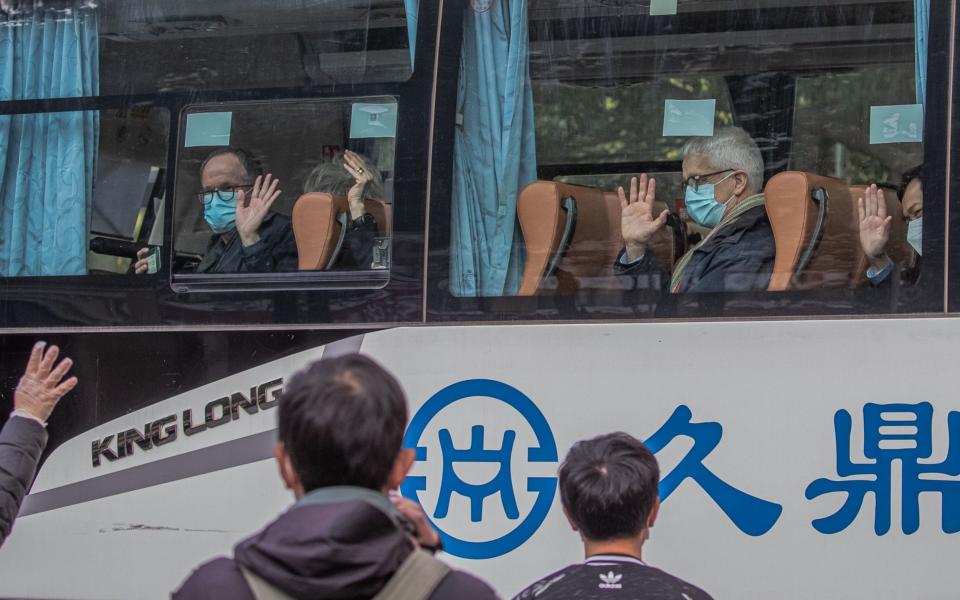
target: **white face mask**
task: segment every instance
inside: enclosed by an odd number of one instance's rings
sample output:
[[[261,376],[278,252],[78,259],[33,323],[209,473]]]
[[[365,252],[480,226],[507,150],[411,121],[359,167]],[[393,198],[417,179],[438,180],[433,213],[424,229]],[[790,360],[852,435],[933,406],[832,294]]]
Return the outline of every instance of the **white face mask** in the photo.
[[[922,217],[909,222],[907,228],[907,242],[914,248],[918,255],[922,255]]]

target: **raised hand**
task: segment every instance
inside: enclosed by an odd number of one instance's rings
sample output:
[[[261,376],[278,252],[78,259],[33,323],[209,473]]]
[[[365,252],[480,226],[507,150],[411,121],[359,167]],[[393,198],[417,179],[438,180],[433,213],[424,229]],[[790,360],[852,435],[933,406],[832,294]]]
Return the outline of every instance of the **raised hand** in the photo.
[[[654,178],[648,178],[646,174],[642,174],[639,181],[639,185],[636,177],[631,178],[629,197],[625,194],[623,187],[617,188],[621,207],[621,230],[626,249],[626,257],[629,262],[635,260],[644,254],[648,243],[652,236],[666,225],[668,210],[663,210],[657,217],[653,216],[653,203],[655,199],[656,182]]]
[[[892,217],[887,215],[886,202],[882,191],[878,190],[878,186],[874,184],[867,188],[865,196],[858,199],[859,232],[862,249],[873,267],[882,268],[890,260],[886,254],[886,246],[889,240]]]
[[[414,525],[416,533],[415,535],[417,543],[430,548],[434,548],[438,546],[440,542],[439,534],[432,527],[427,519],[421,506],[413,501],[398,495],[391,495],[390,498],[395,507]]]
[[[258,176],[255,181],[248,200],[245,192],[241,189],[238,193],[236,212],[236,227],[243,245],[250,246],[260,241],[259,230],[261,225],[271,206],[281,193],[277,188],[279,180],[272,178],[272,174],[268,174],[264,177]]]
[[[59,354],[59,349],[56,345],[46,348],[45,342],[38,342],[33,348],[26,370],[20,380],[14,394],[14,408],[46,422],[59,400],[77,385],[78,381],[76,377],[71,377],[65,381],[60,382],[74,363],[70,358],[66,358],[54,367]]]
[[[360,218],[364,213],[364,198],[366,186],[374,178],[370,170],[361,156],[347,149],[344,154],[344,169],[354,178],[355,184],[349,189],[347,197],[352,219]]]

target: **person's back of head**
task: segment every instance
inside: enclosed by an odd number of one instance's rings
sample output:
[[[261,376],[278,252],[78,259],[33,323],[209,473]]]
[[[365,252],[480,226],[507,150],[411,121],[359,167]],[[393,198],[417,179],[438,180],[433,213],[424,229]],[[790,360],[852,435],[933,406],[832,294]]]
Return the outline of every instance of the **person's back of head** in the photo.
[[[303,188],[304,193],[322,192],[341,197],[346,197],[351,187],[355,186],[356,180],[345,168],[346,163],[343,153],[338,153],[329,161],[321,162],[310,172],[305,180]],[[367,185],[365,192],[365,197],[378,199],[383,197],[383,181],[381,172],[373,165],[371,161],[364,158],[365,167],[370,170],[371,179]]]
[[[357,354],[317,361],[295,375],[285,386],[278,408],[278,458],[284,471],[292,468],[292,473],[284,473],[284,479],[298,496],[317,488],[333,486],[352,486],[384,491],[400,484],[412,459],[402,452],[402,440],[407,420],[406,398],[397,380],[373,359]]]
[[[625,433],[617,432],[578,442],[570,449],[559,470],[559,484],[563,509],[571,523],[586,543],[636,539],[641,543],[655,520],[659,504],[658,495],[659,467],[653,454],[637,439]]]
[[[730,126],[717,129],[712,137],[696,137],[687,142],[682,149],[682,157],[699,156],[705,157],[713,169],[718,171],[728,169],[743,171],[747,174],[749,193],[758,193],[763,189],[765,168],[761,151],[749,133],[740,127]]]

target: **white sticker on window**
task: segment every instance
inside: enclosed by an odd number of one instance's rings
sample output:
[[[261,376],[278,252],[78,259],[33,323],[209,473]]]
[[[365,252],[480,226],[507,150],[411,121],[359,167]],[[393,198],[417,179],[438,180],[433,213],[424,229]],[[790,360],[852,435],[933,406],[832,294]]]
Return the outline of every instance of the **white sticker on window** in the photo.
[[[695,136],[713,137],[716,107],[716,99],[700,100],[682,100],[666,99],[665,104],[663,126],[663,136],[667,137],[680,136],[686,137]]]
[[[216,146],[226,146],[230,145],[231,136],[232,112],[209,112],[205,113],[196,113],[187,115],[185,137],[185,147]]]
[[[667,15],[675,15],[678,11],[678,0],[651,0],[650,11],[650,16]]]
[[[921,143],[923,136],[923,106],[919,104],[904,105],[876,106],[871,107],[870,128],[870,144],[905,143]]]
[[[397,125],[397,104],[388,104],[357,103],[352,105],[352,109],[350,129],[350,138],[395,138]]]

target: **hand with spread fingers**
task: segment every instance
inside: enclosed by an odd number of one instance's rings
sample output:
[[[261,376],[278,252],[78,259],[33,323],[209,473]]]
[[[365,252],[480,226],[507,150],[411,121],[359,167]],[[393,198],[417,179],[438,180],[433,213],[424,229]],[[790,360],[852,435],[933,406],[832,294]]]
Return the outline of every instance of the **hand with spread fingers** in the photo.
[[[46,422],[59,400],[77,385],[78,380],[75,376],[62,381],[74,362],[68,357],[53,366],[59,355],[59,348],[55,345],[47,348],[45,342],[38,342],[33,349],[25,372],[21,378],[14,394],[14,408]]]
[[[360,155],[349,150],[344,151],[344,169],[354,178],[355,183],[350,189],[347,196],[352,220],[360,218],[365,213],[364,200],[366,188],[373,178],[373,173],[365,161]]]
[[[867,188],[865,196],[858,199],[859,232],[862,249],[871,265],[875,269],[882,269],[890,260],[886,253],[886,246],[889,240],[892,220],[892,216],[887,215],[886,201],[883,192],[874,184]]]
[[[621,207],[621,228],[626,250],[626,257],[628,261],[633,261],[643,256],[646,250],[647,245],[652,236],[666,225],[668,214],[668,210],[663,210],[658,216],[654,217],[653,212],[653,204],[655,199],[656,183],[655,179],[644,174],[640,176],[639,185],[636,177],[631,178],[629,197],[626,196],[623,187],[617,188]]]
[[[272,174],[257,177],[252,188],[249,193],[249,198],[244,190],[239,190],[237,199],[236,214],[236,227],[242,243],[245,247],[253,245],[260,240],[259,230],[272,205],[282,192],[278,189],[279,179],[273,179]]]

